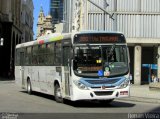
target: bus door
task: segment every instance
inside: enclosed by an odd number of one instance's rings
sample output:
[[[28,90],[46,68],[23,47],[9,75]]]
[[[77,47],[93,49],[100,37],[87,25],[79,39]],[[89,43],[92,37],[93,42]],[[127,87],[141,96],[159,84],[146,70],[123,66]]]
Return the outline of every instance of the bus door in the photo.
[[[63,59],[64,73],[62,73],[62,79],[63,81],[62,82],[64,87],[63,94],[64,92],[66,96],[70,96],[70,63],[71,65],[70,60],[70,55],[71,47],[69,46],[63,46],[63,51],[62,49],[63,53]]]
[[[24,74],[24,58],[25,60],[24,56],[24,52],[20,52],[20,78],[22,82],[22,87],[24,88],[25,87]]]

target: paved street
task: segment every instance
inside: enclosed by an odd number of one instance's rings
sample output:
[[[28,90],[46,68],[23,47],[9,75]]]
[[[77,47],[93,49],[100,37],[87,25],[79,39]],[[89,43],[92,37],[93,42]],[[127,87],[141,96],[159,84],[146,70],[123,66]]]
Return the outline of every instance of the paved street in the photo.
[[[78,102],[77,104],[73,104],[69,102],[66,103],[68,104],[61,104],[57,103],[54,101],[52,96],[45,95],[37,93],[35,93],[32,95],[28,95],[26,92],[15,85],[14,81],[10,82],[11,81],[0,81],[0,112],[20,113],[139,113],[156,112],[160,112],[160,106],[157,104],[148,103],[136,102],[119,100],[115,100],[115,101],[108,105],[101,104],[97,102]]]
[[[158,115],[154,115],[155,117],[153,118],[160,118],[160,108],[159,104],[155,103],[146,103],[138,102],[130,100],[116,100],[110,104],[101,104],[97,102],[78,102],[74,104],[70,102],[66,102],[66,104],[62,104],[58,103],[55,102],[52,96],[42,94],[38,93],[34,93],[33,95],[28,95],[24,90],[20,88],[15,85],[14,81],[0,81],[0,119],[27,119],[31,118],[36,119],[76,119],[74,118],[81,119],[106,119],[108,118],[113,119],[117,119],[118,116],[121,119],[134,119],[135,114],[140,114],[135,116],[145,116],[141,114],[151,113],[150,112],[155,114],[158,113]]]

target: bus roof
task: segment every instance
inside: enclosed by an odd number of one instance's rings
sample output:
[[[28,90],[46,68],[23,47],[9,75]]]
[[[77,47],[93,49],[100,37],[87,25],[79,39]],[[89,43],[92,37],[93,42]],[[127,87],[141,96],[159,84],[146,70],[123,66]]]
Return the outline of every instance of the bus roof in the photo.
[[[103,31],[91,30],[83,30],[85,31],[78,32],[76,32],[81,34],[82,32],[82,34],[85,33],[94,33],[92,34],[97,33],[102,33],[115,34],[124,34],[122,32],[116,31]]]
[[[64,39],[67,39],[72,37],[72,35],[77,34],[83,34],[87,33],[85,34],[89,33],[94,34],[98,33],[102,34],[100,33],[104,34],[102,33],[115,34],[122,34],[121,32],[113,31],[114,32],[103,31],[89,30],[85,30],[87,31],[83,31],[72,33],[54,33],[38,37],[37,40],[32,41],[16,45],[16,48],[26,47],[29,46],[41,44],[48,43]]]
[[[32,41],[20,44],[17,45],[16,48],[25,47],[29,46],[42,44],[47,43],[48,43],[60,40],[65,39],[67,39],[71,37],[71,33],[64,33],[66,34],[58,33],[52,33],[54,34],[45,35],[37,38],[37,40]]]

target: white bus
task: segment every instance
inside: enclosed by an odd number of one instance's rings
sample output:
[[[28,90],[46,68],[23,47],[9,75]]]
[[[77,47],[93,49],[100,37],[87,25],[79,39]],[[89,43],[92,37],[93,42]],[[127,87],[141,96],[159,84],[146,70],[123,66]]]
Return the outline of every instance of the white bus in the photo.
[[[15,74],[15,79],[17,84],[26,90],[30,95],[34,91],[43,93],[51,95],[54,95],[56,102],[63,102],[64,98],[72,101],[83,100],[96,100],[110,102],[116,98],[128,97],[130,93],[130,82],[129,55],[128,48],[126,43],[125,36],[121,33],[117,32],[113,32],[85,31],[86,32],[72,33],[62,34],[58,33],[52,34],[45,36],[40,37],[35,41],[19,44],[16,47]]]

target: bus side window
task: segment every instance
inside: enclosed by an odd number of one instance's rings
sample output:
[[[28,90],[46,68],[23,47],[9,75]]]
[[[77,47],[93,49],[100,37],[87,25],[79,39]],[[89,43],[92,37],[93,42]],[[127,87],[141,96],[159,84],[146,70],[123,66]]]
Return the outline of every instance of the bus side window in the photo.
[[[31,65],[32,58],[31,47],[27,47],[26,50],[25,59],[26,61],[25,60],[25,65]]]
[[[62,49],[61,44],[62,46],[61,41],[57,41],[59,42],[56,42],[54,47],[55,49],[54,48],[55,53],[54,51],[55,57],[55,64],[56,66],[61,65],[61,51]]]
[[[65,66],[69,66],[68,65],[70,58],[70,54],[71,50],[70,52],[71,48],[69,46],[65,46],[64,48],[63,46],[63,59],[62,57],[63,61],[63,65]]]
[[[34,46],[32,52],[33,50],[32,59],[32,65],[36,66],[37,64],[38,66],[38,56],[37,58],[38,54],[38,46]]]
[[[40,62],[37,62],[41,65],[44,65],[44,57],[45,59],[44,52],[44,45],[39,45],[38,50],[38,61]]]
[[[54,63],[54,48],[53,43],[49,44],[46,44],[46,53],[44,54],[46,54],[45,58],[46,56],[45,63],[46,61],[46,65],[52,65],[53,67]]]

